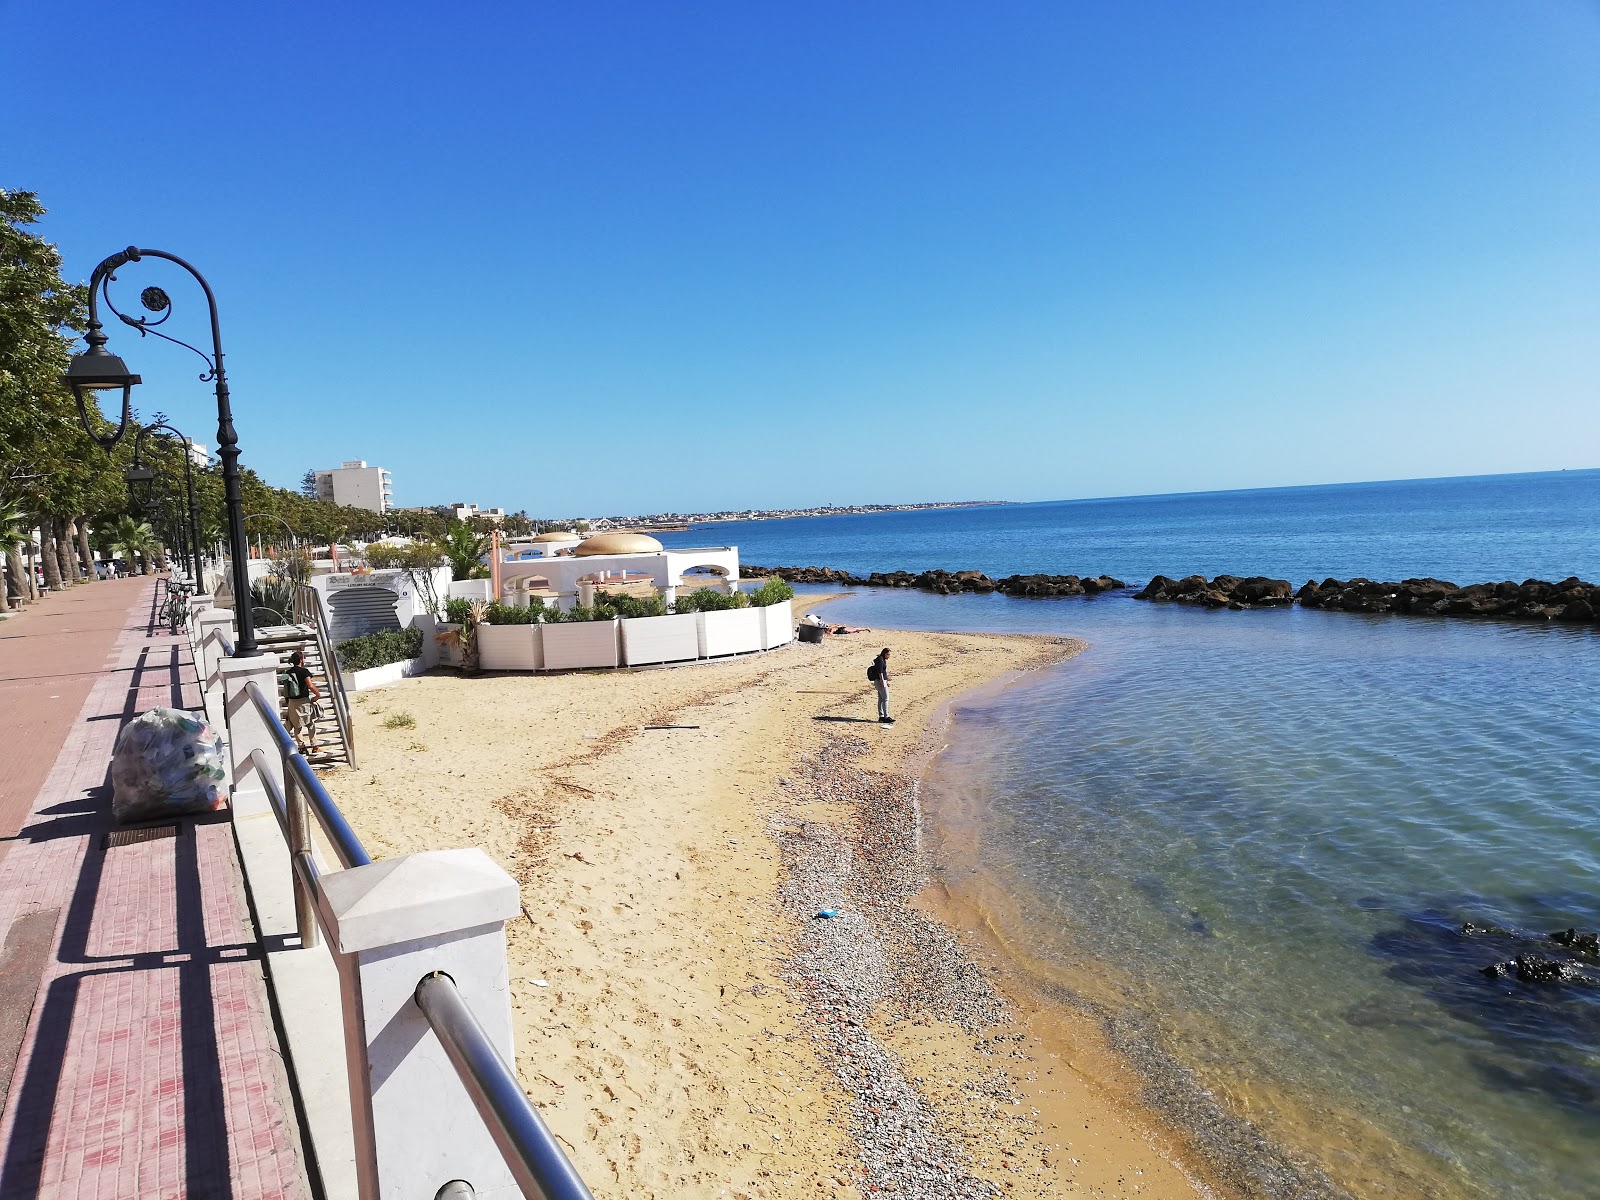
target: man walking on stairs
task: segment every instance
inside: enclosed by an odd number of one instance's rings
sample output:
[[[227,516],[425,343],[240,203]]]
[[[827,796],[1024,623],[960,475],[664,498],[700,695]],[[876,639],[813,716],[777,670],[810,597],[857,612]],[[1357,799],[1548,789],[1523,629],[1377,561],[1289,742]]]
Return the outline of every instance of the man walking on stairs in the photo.
[[[320,698],[320,693],[304,663],[304,651],[297,650],[292,654],[290,666],[282,677],[286,702],[286,722],[288,731],[295,739],[302,754],[317,751],[314,701]],[[308,732],[310,743],[308,752],[306,741]]]

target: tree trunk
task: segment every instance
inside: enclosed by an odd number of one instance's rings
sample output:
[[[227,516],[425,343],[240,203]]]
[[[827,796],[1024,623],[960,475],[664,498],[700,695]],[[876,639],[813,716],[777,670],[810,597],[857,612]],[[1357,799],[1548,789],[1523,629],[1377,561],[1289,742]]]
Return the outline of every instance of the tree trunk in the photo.
[[[81,576],[75,561],[75,553],[72,543],[72,535],[67,518],[56,516],[52,518],[53,530],[58,562],[64,585],[69,585],[80,582]]]
[[[78,517],[75,523],[79,551],[86,573],[86,577],[91,581],[96,581],[98,577],[95,564],[95,556],[89,540],[88,531],[88,519],[86,515]]]
[[[11,589],[17,598],[16,607],[20,608],[32,599],[32,590],[28,585],[28,570],[20,549],[13,547],[8,549],[5,554],[5,569],[10,578]]]
[[[39,514],[37,521],[40,537],[40,564],[43,571],[45,588],[52,590],[60,590],[63,585],[60,570],[60,562],[55,550],[52,518],[47,514]]]

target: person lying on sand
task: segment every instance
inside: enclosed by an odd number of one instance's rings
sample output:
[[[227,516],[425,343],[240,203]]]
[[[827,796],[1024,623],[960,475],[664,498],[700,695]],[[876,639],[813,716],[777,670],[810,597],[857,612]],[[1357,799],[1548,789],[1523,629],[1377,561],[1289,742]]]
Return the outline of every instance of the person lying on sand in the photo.
[[[870,632],[870,629],[863,627],[850,627],[841,625],[833,629],[833,635],[841,635]]]

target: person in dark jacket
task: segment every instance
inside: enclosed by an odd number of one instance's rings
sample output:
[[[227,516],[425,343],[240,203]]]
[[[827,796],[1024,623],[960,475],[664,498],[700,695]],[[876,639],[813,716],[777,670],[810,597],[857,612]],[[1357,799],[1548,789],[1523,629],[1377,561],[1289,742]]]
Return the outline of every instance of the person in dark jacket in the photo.
[[[877,693],[878,711],[878,719],[880,723],[893,724],[893,719],[888,712],[889,684],[889,662],[890,650],[885,647],[875,659],[869,671],[869,678],[874,684]]]

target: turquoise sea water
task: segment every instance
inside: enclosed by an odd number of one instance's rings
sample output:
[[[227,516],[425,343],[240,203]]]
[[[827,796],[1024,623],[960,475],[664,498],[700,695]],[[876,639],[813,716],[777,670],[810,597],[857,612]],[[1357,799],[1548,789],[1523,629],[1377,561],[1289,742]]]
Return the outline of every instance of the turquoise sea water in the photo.
[[[1229,1109],[1314,1161],[1356,1196],[1462,1195],[1573,1200],[1600,1195],[1600,988],[1485,979],[1480,967],[1539,946],[1510,938],[1462,936],[1463,920],[1531,933],[1600,923],[1600,629],[1284,610],[1229,612],[1146,605],[1123,595],[1038,601],[864,590],[831,607],[837,619],[882,627],[1048,632],[1084,637],[1092,648],[1073,662],[957,708],[950,743],[930,779],[930,811],[955,837],[944,870],[976,897],[1005,897],[992,911],[1007,941],[1109,1007],[1145,1016],[1164,1047]],[[678,544],[733,541],[747,562],[881,569],[933,567],[1116,574],[1130,582],[1196,570],[1290,577],[1435,575],[1456,580],[1600,577],[1600,471],[751,523],[673,536]]]

